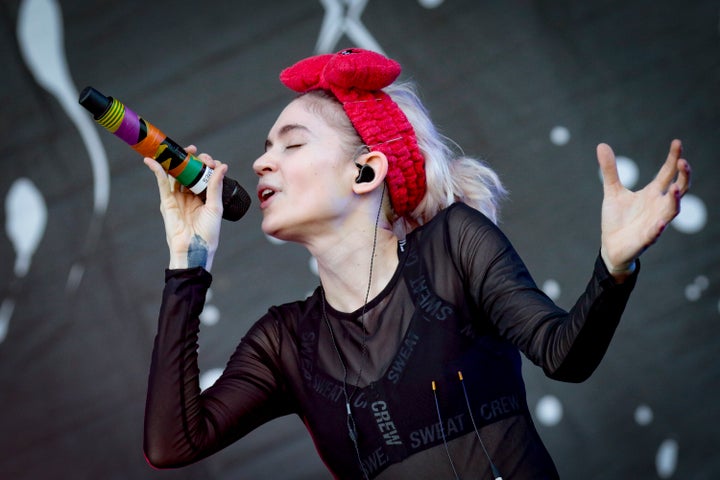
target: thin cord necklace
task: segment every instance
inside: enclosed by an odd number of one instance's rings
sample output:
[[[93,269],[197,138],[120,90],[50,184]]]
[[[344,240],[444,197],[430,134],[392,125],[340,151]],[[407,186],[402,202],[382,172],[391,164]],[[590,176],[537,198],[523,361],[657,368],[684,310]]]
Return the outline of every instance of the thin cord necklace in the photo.
[[[365,315],[371,289],[374,261],[376,250],[379,219],[381,213],[383,200],[385,191],[385,185],[383,182],[383,188],[376,218],[370,262],[368,283],[366,291],[360,318],[362,333],[362,343],[360,364],[352,392],[348,393],[347,383],[348,369],[337,344],[334,332],[328,317],[326,309],[326,300],[323,286],[321,285],[320,291],[322,298],[321,306],[323,319],[329,332],[332,344],[342,367],[343,372],[342,389],[345,401],[346,411],[346,423],[349,435],[353,443],[358,462],[365,479],[369,479],[369,476],[362,461],[359,448],[356,424],[353,416],[350,404],[352,398],[358,390],[361,378],[367,352],[367,332],[365,324]]]

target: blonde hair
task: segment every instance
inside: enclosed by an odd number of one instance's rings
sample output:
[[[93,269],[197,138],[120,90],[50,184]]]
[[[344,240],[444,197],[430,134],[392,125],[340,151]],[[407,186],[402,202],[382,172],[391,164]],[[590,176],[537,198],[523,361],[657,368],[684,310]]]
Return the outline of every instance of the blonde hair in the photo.
[[[427,182],[427,193],[411,215],[414,221],[421,225],[429,221],[441,210],[456,202],[462,202],[478,210],[496,224],[499,218],[500,202],[507,196],[507,192],[496,172],[489,167],[483,160],[466,156],[462,153],[456,154],[457,144],[437,130],[431,119],[428,111],[422,103],[413,83],[406,82],[389,85],[384,90],[399,105],[414,128],[419,147],[425,159],[425,167]],[[392,227],[401,238],[415,227],[405,220],[397,218]]]
[[[421,101],[414,84],[409,81],[388,86],[384,90],[399,106],[413,126],[419,147],[424,157],[427,183],[427,192],[419,204],[410,215],[410,219],[398,217],[391,210],[386,200],[388,218],[392,224],[392,229],[399,238],[403,238],[416,227],[430,221],[438,212],[456,202],[462,202],[478,210],[496,224],[498,220],[500,203],[508,194],[496,173],[482,160],[455,153],[456,144],[437,130],[430,117],[429,113]],[[310,101],[307,105],[310,110],[322,116],[330,125],[334,125],[340,131],[349,152],[355,152],[363,143],[337,99],[327,92],[316,90],[301,95]],[[331,110],[326,107],[333,104]]]

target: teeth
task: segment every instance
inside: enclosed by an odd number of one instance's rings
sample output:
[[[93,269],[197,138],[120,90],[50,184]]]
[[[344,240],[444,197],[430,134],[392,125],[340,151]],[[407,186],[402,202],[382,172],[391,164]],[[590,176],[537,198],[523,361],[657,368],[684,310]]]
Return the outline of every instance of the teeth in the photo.
[[[265,200],[271,196],[273,195],[274,191],[270,189],[266,189],[261,192],[261,196],[263,200]]]

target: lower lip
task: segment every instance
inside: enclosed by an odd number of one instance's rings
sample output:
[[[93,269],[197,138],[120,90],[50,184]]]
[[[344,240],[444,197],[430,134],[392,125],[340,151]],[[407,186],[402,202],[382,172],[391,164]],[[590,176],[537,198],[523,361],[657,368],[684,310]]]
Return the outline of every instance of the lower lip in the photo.
[[[265,208],[271,203],[276,194],[271,195],[271,196],[264,200],[261,200],[260,205],[260,209],[264,209]]]

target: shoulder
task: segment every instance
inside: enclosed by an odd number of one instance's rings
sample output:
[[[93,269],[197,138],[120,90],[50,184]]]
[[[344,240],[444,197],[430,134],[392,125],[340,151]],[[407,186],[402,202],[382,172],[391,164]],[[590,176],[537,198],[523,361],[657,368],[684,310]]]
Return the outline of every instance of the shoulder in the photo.
[[[450,257],[455,265],[477,264],[481,262],[488,265],[513,249],[509,240],[496,224],[485,215],[476,209],[463,203],[457,202],[440,211],[431,221],[412,232],[409,241],[415,244],[418,251],[431,256],[435,262],[444,257]]]
[[[453,223],[471,222],[480,225],[490,225],[495,226],[495,224],[484,214],[480,211],[462,202],[455,202],[441,212],[442,214],[444,212],[448,222]]]
[[[486,216],[478,210],[462,202],[457,202],[438,212],[428,223],[416,229],[413,233],[419,237],[433,237],[439,235],[460,241],[468,235],[486,234],[490,233],[502,235],[499,228]]]
[[[293,334],[300,330],[300,326],[306,322],[308,318],[315,317],[319,307],[319,287],[310,296],[305,299],[286,303],[270,307],[266,313],[258,320],[253,328],[266,329],[273,329],[279,332],[284,331]]]

